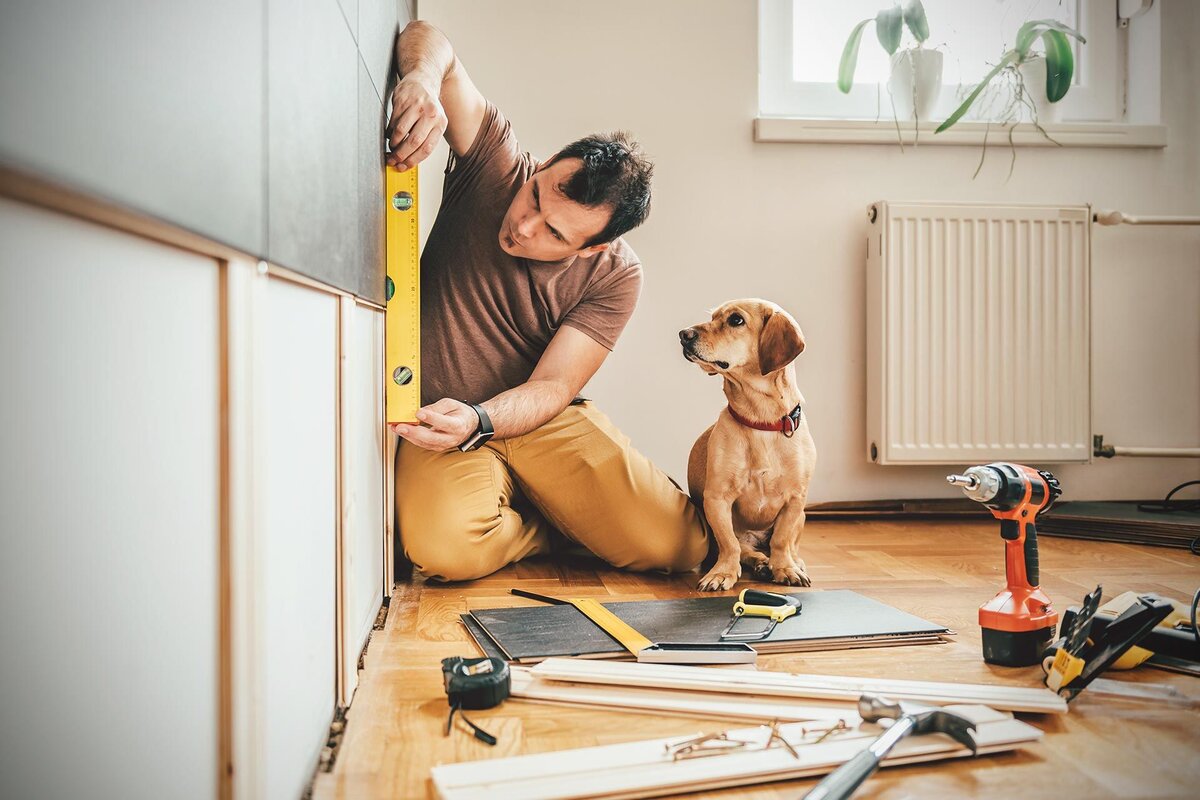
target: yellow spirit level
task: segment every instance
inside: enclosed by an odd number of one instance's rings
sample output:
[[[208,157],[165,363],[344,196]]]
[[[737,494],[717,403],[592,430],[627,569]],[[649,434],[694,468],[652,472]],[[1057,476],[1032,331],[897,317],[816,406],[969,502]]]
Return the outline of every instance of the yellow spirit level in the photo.
[[[418,177],[416,168],[400,171],[388,166],[386,170],[385,192],[386,212],[386,367],[387,371],[386,414],[388,422],[416,422],[416,412],[420,406],[420,279],[418,230]]]

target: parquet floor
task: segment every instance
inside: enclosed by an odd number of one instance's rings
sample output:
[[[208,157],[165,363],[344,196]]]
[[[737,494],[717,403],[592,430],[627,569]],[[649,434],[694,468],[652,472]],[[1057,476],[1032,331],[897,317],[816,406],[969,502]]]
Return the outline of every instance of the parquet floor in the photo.
[[[395,589],[385,629],[373,635],[334,771],[317,777],[315,799],[433,797],[428,770],[436,763],[489,758],[723,729],[728,721],[578,709],[511,700],[490,711],[472,712],[472,719],[501,739],[491,748],[459,731],[443,736],[447,710],[439,661],[450,655],[478,656],[457,615],[469,609],[527,603],[506,593],[514,586],[551,594],[634,600],[692,596],[696,575],[666,576],[620,572],[597,561],[577,558],[522,562],[480,581],[450,585],[426,584],[419,576]],[[976,608],[1000,588],[1005,577],[1001,541],[994,523],[937,521],[811,521],[801,544],[816,589],[847,588],[960,631],[954,644],[760,657],[760,668],[801,672],[1038,686],[1040,668],[995,668],[982,662]],[[1083,695],[1065,716],[1022,715],[1047,733],[1043,742],[1018,752],[984,758],[880,770],[860,791],[859,796],[882,798],[1192,798],[1200,796],[1200,713]],[[1043,537],[1041,544],[1042,582],[1060,610],[1079,601],[1100,582],[1107,598],[1131,589],[1187,600],[1200,583],[1200,558],[1184,551]],[[809,779],[699,794],[693,797],[799,798],[816,782]],[[1115,676],[1125,680],[1172,684],[1200,696],[1200,679],[1144,668]]]

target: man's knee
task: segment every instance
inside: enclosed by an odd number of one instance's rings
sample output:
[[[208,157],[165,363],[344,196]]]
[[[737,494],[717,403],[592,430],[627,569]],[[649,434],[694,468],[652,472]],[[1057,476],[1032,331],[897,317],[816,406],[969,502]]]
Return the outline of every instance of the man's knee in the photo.
[[[483,577],[503,567],[505,563],[494,563],[482,541],[499,523],[498,519],[492,521],[472,519],[451,510],[441,514],[430,514],[427,510],[411,519],[401,510],[400,538],[406,555],[416,568],[430,578],[445,581],[464,581]]]
[[[659,531],[648,534],[643,530],[630,540],[628,563],[616,565],[638,571],[665,571],[673,573],[686,572],[697,568],[708,553],[708,537],[700,523],[685,525],[670,533]]]
[[[505,564],[496,563],[492,548],[484,546],[488,537],[500,527],[502,520],[501,506],[504,500],[495,491],[496,482],[490,466],[476,465],[476,469],[463,475],[446,469],[441,456],[423,452],[403,443],[397,461],[395,502],[398,531],[405,554],[415,567],[428,577],[449,581],[469,580],[489,574]]]

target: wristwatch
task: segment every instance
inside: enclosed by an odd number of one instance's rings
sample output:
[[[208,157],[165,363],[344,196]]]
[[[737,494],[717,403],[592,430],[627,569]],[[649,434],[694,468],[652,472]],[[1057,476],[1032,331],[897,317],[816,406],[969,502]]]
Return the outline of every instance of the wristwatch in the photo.
[[[479,419],[479,423],[475,431],[462,443],[457,447],[460,451],[467,452],[478,449],[494,437],[494,429],[490,418],[481,405],[472,405]]]

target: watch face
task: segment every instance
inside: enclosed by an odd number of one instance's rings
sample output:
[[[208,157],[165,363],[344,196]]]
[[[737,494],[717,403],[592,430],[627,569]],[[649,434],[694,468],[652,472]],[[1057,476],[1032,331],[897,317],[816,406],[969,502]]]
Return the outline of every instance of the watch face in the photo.
[[[477,449],[487,443],[492,437],[492,433],[482,433],[476,432],[459,446],[459,449],[464,452],[468,452]]]

